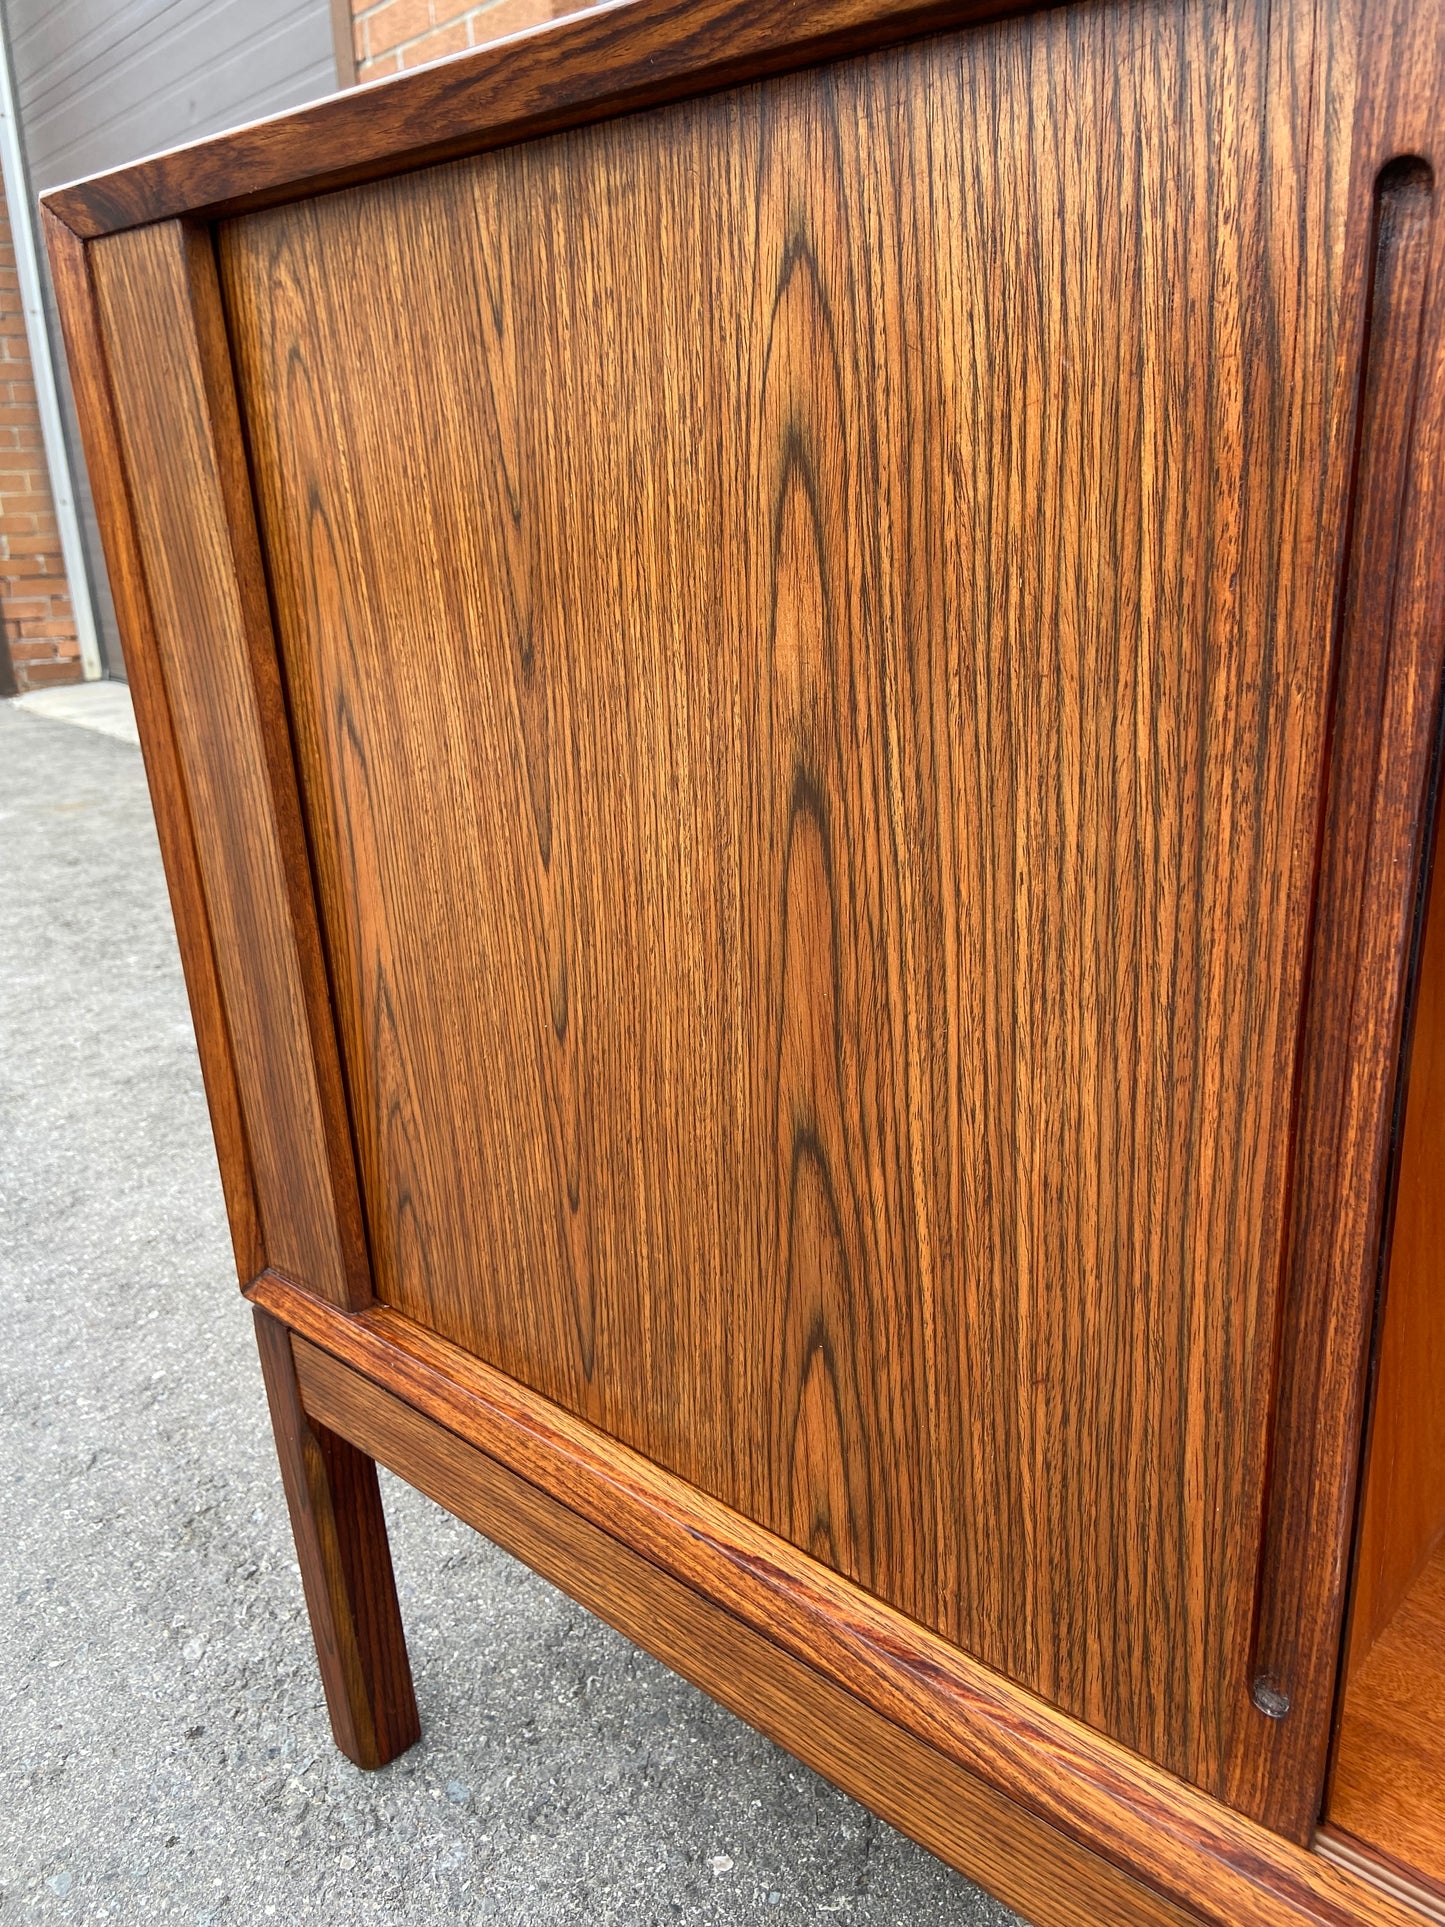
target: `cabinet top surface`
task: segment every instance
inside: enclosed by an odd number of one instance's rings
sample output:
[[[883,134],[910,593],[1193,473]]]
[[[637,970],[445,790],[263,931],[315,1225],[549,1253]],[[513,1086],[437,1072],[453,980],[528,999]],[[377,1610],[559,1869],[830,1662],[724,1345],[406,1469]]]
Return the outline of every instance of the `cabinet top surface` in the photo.
[[[872,49],[932,31],[978,23],[1027,10],[1015,0],[774,0],[605,0],[602,4],[441,61],[53,190],[42,198],[48,214],[85,239],[181,215],[209,218],[272,205]]]

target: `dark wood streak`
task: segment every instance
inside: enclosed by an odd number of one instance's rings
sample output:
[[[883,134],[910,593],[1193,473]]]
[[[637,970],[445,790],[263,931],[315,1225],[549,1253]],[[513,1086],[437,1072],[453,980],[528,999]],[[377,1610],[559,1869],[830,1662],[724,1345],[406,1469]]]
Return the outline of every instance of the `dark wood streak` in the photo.
[[[820,1564],[583,1423],[382,1307],[348,1319],[268,1273],[253,1286],[254,1301],[291,1325],[308,1409],[373,1451],[383,1444],[367,1415],[395,1407],[384,1436],[396,1443],[398,1424],[419,1439],[435,1424],[458,1472],[473,1450],[482,1458],[437,1495],[467,1517],[482,1509],[505,1544],[526,1519],[555,1508],[550,1555],[536,1564],[608,1617],[636,1590],[657,1594],[628,1556],[711,1603],[720,1636],[732,1624],[759,1636],[753,1669],[735,1678],[736,1694],[752,1720],[764,1710],[773,1654],[793,1659],[874,1711],[876,1741],[905,1735],[1002,1793],[1017,1814],[1033,1817],[1140,1878],[1189,1917],[1216,1927],[1407,1927],[1398,1906],[978,1664]],[[687,1672],[697,1655],[629,1611],[627,1630]],[[909,1825],[933,1818],[930,1803],[913,1798],[902,1805]],[[1067,1907],[1045,1904],[1040,1919],[1067,1921]],[[512,1487],[506,1507],[487,1502],[500,1482]],[[785,1729],[789,1745],[806,1739],[800,1720]],[[409,1453],[398,1468],[415,1479],[422,1470]],[[620,1570],[633,1582],[620,1587],[606,1579]],[[575,1535],[569,1521],[595,1530]]]
[[[772,1056],[776,1121],[775,1352],[762,1369],[776,1405],[775,1433],[768,1443],[769,1516],[788,1520],[788,1537],[872,1585],[887,1560],[876,1556],[872,1538],[885,1524],[869,1442],[877,1435],[891,1376],[876,1341],[880,1282],[853,1174],[859,1152],[846,1058],[858,1026],[845,973],[853,918],[850,850],[834,851],[835,823],[846,838],[849,814],[845,747],[850,669],[859,643],[849,591],[850,560],[839,539],[848,528],[845,361],[808,218],[791,193],[797,156],[783,127],[774,138],[764,121],[757,192],[760,217],[777,194],[783,237],[768,314],[761,377],[758,465],[762,499],[771,485],[767,655],[755,676],[760,747],[773,763],[758,774],[771,791],[776,827],[766,831],[756,927],[773,949],[759,993],[776,1015]],[[834,236],[842,227],[841,185],[824,126],[814,156],[832,176],[822,221]],[[768,275],[773,236],[759,219],[758,272]]]
[[[1013,1906],[1051,1927],[1190,1927],[1198,1920],[995,1793],[978,1779],[738,1619],[486,1455],[311,1345],[298,1340],[309,1410],[364,1445],[394,1469],[790,1750]]]
[[[1281,1311],[1278,1384],[1251,1674],[1290,1701],[1284,1719],[1256,1717],[1262,1736],[1241,1758],[1230,1797],[1296,1838],[1307,1838],[1320,1813],[1338,1672],[1369,1339],[1385,1227],[1389,1142],[1405,1027],[1403,1000],[1428,823],[1428,785],[1445,652],[1439,569],[1445,549],[1445,223],[1439,218],[1440,101],[1445,84],[1445,12],[1403,3],[1379,7],[1366,40],[1352,155],[1352,212],[1348,274],[1354,330],[1341,341],[1357,386],[1352,516],[1341,528],[1334,699],[1308,997],[1304,1018],[1291,1232]]]
[[[942,1635],[1201,1786],[1221,1789],[1257,1741],[1248,1662],[1294,1060],[1323,727],[1331,576],[1348,470],[1349,375],[1340,345],[1350,83],[1332,11],[1069,9],[910,47],[226,224],[219,246],[329,933],[380,1296],[843,1571]],[[356,725],[376,834],[353,850],[322,718],[343,694]],[[347,653],[314,609],[305,516],[324,503],[352,625]],[[392,1109],[426,1126],[404,1187],[379,1147]],[[382,1060],[366,1027],[379,958],[395,1029]],[[426,1264],[386,1259],[403,1198]],[[287,397],[293,355],[319,398],[311,414]]]
[[[1028,0],[813,0],[783,8],[756,6],[752,0],[616,0],[445,61],[105,174],[52,190],[44,199],[56,218],[86,238],[182,214],[215,218],[397,173],[731,86],[955,25],[1002,18]]]
[[[536,831],[537,859],[533,885],[543,939],[539,952],[552,1034],[541,1043],[554,1160],[561,1180],[556,1190],[560,1240],[566,1255],[570,1307],[580,1370],[588,1382],[596,1371],[598,1312],[590,1171],[592,1115],[579,964],[579,891],[575,869],[581,858],[573,833],[576,813],[567,807],[577,775],[570,717],[572,694],[567,677],[554,671],[551,653],[565,646],[538,618],[537,601],[548,592],[526,478],[549,459],[547,446],[534,441],[538,427],[527,403],[527,335],[545,316],[545,294],[533,278],[533,263],[516,255],[502,212],[478,197],[473,202],[478,244],[474,258],[479,275],[492,274],[476,291],[484,322],[480,361],[489,376],[490,424],[483,446],[491,453],[494,494],[490,529],[503,540],[493,566],[504,571],[513,603],[516,724],[521,739]]]
[[[94,278],[155,641],[196,834],[197,853],[246,1128],[266,1260],[347,1306],[369,1302],[370,1274],[351,1136],[305,834],[210,237],[173,223],[108,238],[91,252]]]
[[[1437,215],[1445,14],[1432,0],[1094,0],[919,39],[971,10],[636,0],[495,52],[58,195],[47,215],[125,622],[237,1240],[257,1301],[347,1362],[317,1393],[448,1496],[507,1491],[565,1580],[609,1545],[635,1596],[722,1631],[813,1707],[863,1703],[913,1772],[927,1752],[1222,1924],[1386,1920],[1392,1910],[1299,1850],[1319,1806],[1403,1039],[1406,970],[1441,672],[1445,485],[1445,225]],[[363,1460],[307,1430],[287,1369],[277,1420],[321,1645],[401,1649],[366,1594],[381,1517]],[[339,1724],[373,1718],[379,1695],[349,1660]],[[259,205],[215,233],[150,215]]]
[[[110,586],[122,627],[130,692],[141,731],[146,772],[183,963],[238,1274],[244,1285],[266,1265],[255,1180],[201,872],[196,831],[167,699],[123,461],[87,250],[51,213],[42,211],[51,275],[60,312],[90,486],[105,547]]]

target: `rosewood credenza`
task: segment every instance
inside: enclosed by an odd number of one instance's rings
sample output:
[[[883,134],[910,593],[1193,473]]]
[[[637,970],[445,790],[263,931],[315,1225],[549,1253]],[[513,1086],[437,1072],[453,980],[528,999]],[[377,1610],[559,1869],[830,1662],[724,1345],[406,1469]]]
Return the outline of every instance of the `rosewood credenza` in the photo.
[[[255,1320],[307,1598],[337,1743],[362,1766],[390,1760],[419,1733],[373,1465],[387,1464],[1043,1927],[1445,1921],[1445,891],[1430,899],[1445,613],[1445,8],[1436,0],[1076,0],[1044,10],[859,0],[629,0],[46,196],[50,256],[186,967],[239,1269]]]

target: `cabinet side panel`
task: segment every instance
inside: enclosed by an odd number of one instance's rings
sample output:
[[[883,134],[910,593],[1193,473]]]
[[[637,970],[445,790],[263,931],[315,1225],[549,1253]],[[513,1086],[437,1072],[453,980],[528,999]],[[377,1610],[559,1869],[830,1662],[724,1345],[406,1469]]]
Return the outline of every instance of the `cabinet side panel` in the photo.
[[[91,260],[156,642],[187,789],[256,1185],[266,1261],[338,1305],[368,1300],[368,1271],[349,1133],[279,684],[208,236],[168,223],[95,242]]]
[[[715,1494],[1013,1677],[1199,1784],[1216,1788],[1248,1722],[1247,1663],[1333,589],[1350,444],[1342,280],[1354,39],[1336,7],[1176,3],[1049,10],[226,224],[218,247],[336,991],[379,1297]]]
[[[244,1285],[265,1265],[250,1159],[187,795],[161,673],[135,524],[123,464],[86,245],[47,210],[41,210],[52,280],[64,337],[77,418],[118,621],[123,635],[130,684],[182,959],[238,1271]]]

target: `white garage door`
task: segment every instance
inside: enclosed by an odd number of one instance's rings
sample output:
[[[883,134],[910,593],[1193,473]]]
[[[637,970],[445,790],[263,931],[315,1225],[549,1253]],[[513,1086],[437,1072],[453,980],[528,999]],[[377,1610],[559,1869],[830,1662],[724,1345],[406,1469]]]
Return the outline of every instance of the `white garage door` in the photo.
[[[3,0],[25,154],[34,192],[334,92],[337,82],[330,0]],[[77,476],[84,534],[107,662],[112,673],[124,674],[88,491],[83,479],[69,397],[62,375],[62,406]]]

